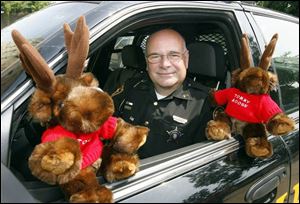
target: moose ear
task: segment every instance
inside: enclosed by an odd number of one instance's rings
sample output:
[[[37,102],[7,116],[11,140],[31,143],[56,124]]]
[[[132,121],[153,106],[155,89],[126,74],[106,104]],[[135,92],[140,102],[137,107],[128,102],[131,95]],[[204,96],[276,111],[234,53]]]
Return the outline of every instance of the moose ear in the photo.
[[[70,77],[76,79],[80,77],[83,71],[84,65],[84,63],[87,57],[89,48],[89,29],[86,23],[84,16],[80,16],[80,17],[77,22],[77,23],[74,34],[68,24],[64,24],[64,34],[66,47],[68,54],[68,64],[66,74],[67,77]]]
[[[16,30],[12,30],[12,37],[14,41],[20,52],[20,58],[22,65],[22,66],[28,74],[32,77],[36,84],[37,88],[42,90],[46,92],[47,93],[51,93],[54,89],[54,85],[56,81],[56,79],[52,70],[48,65],[47,63],[36,49]]]
[[[92,73],[88,72],[83,74],[82,74],[79,79],[83,85],[93,87],[97,87],[99,86],[99,82],[98,81],[94,76]]]
[[[263,54],[260,61],[259,65],[260,69],[261,67],[262,69],[267,71],[270,66],[271,61],[273,53],[274,53],[275,48],[278,38],[278,34],[276,34],[278,33],[274,34],[268,45],[267,45]]]
[[[231,76],[231,85],[232,87],[236,87],[239,80],[239,76],[240,74],[243,70],[240,68],[238,69],[234,69],[236,70],[232,71]]]
[[[249,46],[249,42],[248,38],[246,34],[243,34],[241,41],[241,46],[240,61],[240,65],[242,70],[249,68],[251,64],[251,55]]]
[[[270,80],[269,91],[276,91],[277,89],[278,82],[278,78],[277,75],[274,74],[268,71],[269,79]]]

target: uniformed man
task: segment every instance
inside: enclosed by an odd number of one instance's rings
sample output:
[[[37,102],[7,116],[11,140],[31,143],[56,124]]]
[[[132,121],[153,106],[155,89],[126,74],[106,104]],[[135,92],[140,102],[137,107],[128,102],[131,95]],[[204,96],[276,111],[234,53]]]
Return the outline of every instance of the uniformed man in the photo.
[[[151,35],[147,40],[146,49],[147,73],[136,78],[127,80],[121,91],[119,90],[112,94],[115,104],[116,111],[115,115],[121,117],[126,121],[136,125],[143,125],[149,127],[150,131],[146,143],[140,148],[138,153],[141,159],[166,152],[198,142],[205,140],[205,130],[206,124],[211,118],[210,106],[207,98],[209,89],[202,85],[187,78],[186,75],[188,64],[189,54],[182,36],[176,31],[169,29],[163,29]]]

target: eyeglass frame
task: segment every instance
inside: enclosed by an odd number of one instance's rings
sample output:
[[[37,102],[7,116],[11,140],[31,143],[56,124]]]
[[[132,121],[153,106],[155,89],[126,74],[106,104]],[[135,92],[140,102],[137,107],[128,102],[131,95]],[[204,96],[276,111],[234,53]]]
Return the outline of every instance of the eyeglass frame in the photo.
[[[188,50],[187,48],[184,52],[180,53],[181,52],[172,51],[165,55],[158,54],[151,54],[146,56],[147,61],[151,64],[155,64],[160,63],[163,58],[163,56],[167,56],[167,58],[170,62],[175,63],[176,63],[183,59],[183,55],[187,52],[188,52]],[[179,59],[175,61],[171,59],[170,60],[170,56],[172,53],[173,55],[176,54],[180,55],[180,58]],[[160,58],[159,59],[157,62],[151,62],[151,60],[149,60],[149,57],[153,56],[157,56],[156,55]]]

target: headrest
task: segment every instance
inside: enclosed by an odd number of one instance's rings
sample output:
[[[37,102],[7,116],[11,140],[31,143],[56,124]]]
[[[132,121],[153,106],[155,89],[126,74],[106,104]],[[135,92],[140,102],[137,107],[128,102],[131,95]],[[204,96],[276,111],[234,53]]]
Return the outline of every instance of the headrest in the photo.
[[[146,63],[142,48],[138,46],[132,45],[127,45],[123,47],[121,55],[122,55],[122,61],[124,66],[128,68],[132,68],[138,70],[145,70],[146,68]]]
[[[189,51],[189,60],[188,73],[192,74],[193,75],[199,75],[217,78],[217,79],[224,80],[226,71],[225,68],[225,60],[223,48],[218,44],[213,42],[197,42],[188,45],[187,48]]]

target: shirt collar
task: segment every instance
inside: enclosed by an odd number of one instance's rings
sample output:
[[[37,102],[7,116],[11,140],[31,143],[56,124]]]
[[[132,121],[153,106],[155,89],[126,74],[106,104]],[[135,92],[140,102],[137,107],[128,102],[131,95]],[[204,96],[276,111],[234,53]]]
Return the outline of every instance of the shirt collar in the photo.
[[[187,88],[185,80],[182,85],[179,86],[181,87],[179,87],[171,94],[165,98],[161,100],[166,100],[176,98],[184,100],[192,100],[190,92]]]
[[[176,89],[173,93],[166,97],[160,100],[169,100],[175,98],[181,99],[184,100],[192,100],[191,94],[188,88],[187,81],[185,80],[180,87]],[[144,77],[145,81],[143,82],[147,84],[147,87],[150,87],[150,90],[153,90],[150,93],[150,94],[153,98],[157,98],[156,95],[155,91],[154,86],[148,74],[147,74],[145,78]]]

